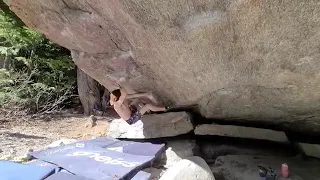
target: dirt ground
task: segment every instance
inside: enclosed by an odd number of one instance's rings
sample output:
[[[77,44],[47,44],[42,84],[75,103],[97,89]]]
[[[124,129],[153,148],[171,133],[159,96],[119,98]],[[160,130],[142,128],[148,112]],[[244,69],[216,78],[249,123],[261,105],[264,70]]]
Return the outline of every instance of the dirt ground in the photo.
[[[94,137],[104,136],[106,134],[108,127],[108,118],[98,117],[97,125],[93,127],[85,127],[88,122],[88,117],[85,117],[79,114],[63,114],[65,115],[45,116],[35,118],[29,117],[23,117],[11,119],[7,117],[5,118],[0,118],[0,156],[7,155],[22,155],[26,153],[29,149],[38,150],[44,148],[51,143],[57,140],[65,138],[68,139],[80,139],[78,140],[90,139]]]

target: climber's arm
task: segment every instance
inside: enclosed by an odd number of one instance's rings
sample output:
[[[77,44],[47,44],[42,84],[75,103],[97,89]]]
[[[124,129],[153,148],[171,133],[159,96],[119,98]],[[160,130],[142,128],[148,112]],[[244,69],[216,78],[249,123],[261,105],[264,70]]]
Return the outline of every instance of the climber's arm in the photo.
[[[158,103],[152,94],[153,93],[135,93],[135,91],[131,88],[130,87],[127,82],[126,78],[122,77],[124,78],[120,78],[117,82],[120,88],[121,92],[121,94],[124,94],[124,96],[121,96],[122,103],[125,99],[131,99],[142,98],[146,98],[150,100],[154,103]],[[127,87],[127,91],[126,89]]]
[[[119,86],[120,87],[121,95],[118,101],[121,103],[123,103],[127,97],[128,95],[126,91],[123,87]]]

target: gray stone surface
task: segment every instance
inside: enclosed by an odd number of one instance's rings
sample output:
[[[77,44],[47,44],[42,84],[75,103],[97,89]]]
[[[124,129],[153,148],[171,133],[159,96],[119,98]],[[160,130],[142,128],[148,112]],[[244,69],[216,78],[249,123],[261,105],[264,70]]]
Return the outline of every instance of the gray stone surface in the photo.
[[[257,166],[261,165],[267,168],[270,167],[274,169],[278,175],[282,165],[280,164],[287,163],[289,167],[289,178],[285,178],[279,177],[278,180],[314,180],[319,179],[320,175],[320,161],[315,160],[309,161],[304,161],[298,158],[286,158],[262,156],[233,155],[229,155],[227,156],[221,156],[217,158],[215,164],[210,166],[213,173],[217,180],[256,180],[260,178],[258,172]]]
[[[215,179],[210,169],[210,168],[207,164],[202,158],[195,156],[184,159],[180,161],[166,171],[160,179],[161,180],[215,180]]]
[[[166,143],[166,151],[161,155],[160,159],[158,159],[156,160],[156,164],[163,166],[167,168],[171,167],[172,166],[176,163],[183,159],[190,157],[199,155],[199,148],[198,146],[194,140],[174,140]]]
[[[211,159],[215,159],[220,156],[229,155],[250,155],[271,156],[285,156],[283,157],[291,156],[295,155],[296,152],[292,150],[292,148],[289,144],[285,146],[282,146],[278,144],[257,144],[257,142],[251,142],[245,143],[241,140],[242,143],[227,142],[223,143],[216,143],[214,141],[210,142],[206,142],[198,143],[201,151],[201,153],[206,160]]]
[[[151,176],[149,180],[159,180],[162,175],[164,174],[165,170],[163,169],[155,168],[151,167],[149,168],[143,169],[143,171],[151,174]]]
[[[320,145],[318,144],[313,144],[303,143],[299,143],[300,148],[303,150],[306,155],[313,157],[320,158]]]
[[[238,126],[228,125],[208,124],[204,124],[196,126],[195,131],[194,131],[196,135],[215,135],[220,136],[237,137],[254,139],[258,139],[274,141],[281,142],[288,142],[288,140],[284,132],[280,131],[277,131],[266,129],[248,127]]]
[[[167,0],[160,1],[140,0],[89,0],[77,1],[9,0],[10,7],[28,26],[37,30],[53,41],[71,50],[73,59],[79,68],[110,90],[115,88],[112,78],[126,77],[134,90],[140,92],[153,92],[165,102],[181,105],[199,104],[199,113],[206,117],[223,119],[264,120],[298,130],[320,131],[320,60],[320,40],[320,5],[318,0],[293,0],[284,2],[276,0],[257,1],[253,0],[180,0],[175,2]]]
[[[124,120],[120,119],[113,120],[110,124],[107,135],[114,138],[121,138],[140,139],[153,138],[166,137],[170,137],[188,133],[193,130],[193,125],[191,122],[191,117],[185,112],[172,112],[168,113],[148,115],[144,115],[141,120],[132,125],[128,125]]]

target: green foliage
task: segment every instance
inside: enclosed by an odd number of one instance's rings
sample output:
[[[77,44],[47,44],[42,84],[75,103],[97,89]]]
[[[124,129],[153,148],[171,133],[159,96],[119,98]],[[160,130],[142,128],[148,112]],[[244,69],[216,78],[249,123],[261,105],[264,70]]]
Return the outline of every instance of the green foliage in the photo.
[[[0,11],[0,69],[0,96],[0,106],[6,108],[11,108],[28,109],[30,113],[54,111],[71,103],[76,96],[74,87],[76,86],[75,66],[71,60],[69,51],[53,43],[46,39],[40,34],[26,27],[18,25],[17,20],[7,13]]]
[[[21,49],[29,50],[30,46],[37,45],[41,43],[45,40],[42,36],[42,35],[34,31],[22,26],[17,26],[16,24],[16,20],[4,12],[0,10],[0,30],[1,46],[0,50],[1,54],[16,55],[19,51]]]

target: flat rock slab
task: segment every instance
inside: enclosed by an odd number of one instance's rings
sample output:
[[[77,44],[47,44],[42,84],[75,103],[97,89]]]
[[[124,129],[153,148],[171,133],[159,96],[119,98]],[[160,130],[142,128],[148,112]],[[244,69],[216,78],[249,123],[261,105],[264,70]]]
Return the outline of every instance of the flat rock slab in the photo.
[[[299,143],[300,148],[302,149],[307,156],[315,157],[320,158],[320,145],[318,144],[311,144],[303,143]]]
[[[208,165],[202,158],[195,156],[182,160],[177,163],[172,167],[167,170],[160,179],[161,180],[215,180],[215,179]]]
[[[217,179],[230,180],[237,180],[241,179],[246,180],[257,180],[261,179],[259,175],[257,166],[261,165],[267,168],[269,167],[273,168],[278,175],[280,174],[281,164],[287,163],[289,167],[289,178],[283,178],[279,176],[278,180],[312,180],[319,179],[320,175],[320,161],[315,160],[309,161],[304,161],[300,159],[296,158],[286,158],[267,156],[233,155],[228,155],[226,156],[221,156],[217,158],[215,164],[210,165],[212,171],[214,175]]]
[[[201,151],[202,157],[206,159],[206,160],[211,159],[215,159],[220,156],[229,155],[250,155],[271,156],[280,156],[284,157],[293,156],[295,155],[295,151],[292,150],[292,146],[289,145],[291,144],[277,143],[279,142],[272,143],[274,142],[268,143],[258,144],[254,142],[246,140],[246,142],[242,141],[238,142],[230,141],[224,143],[208,142],[196,142],[199,146]]]
[[[148,115],[144,115],[139,121],[132,125],[130,125],[122,119],[116,119],[111,122],[109,126],[109,129],[107,134],[109,137],[116,138],[143,139],[147,139],[163,137],[171,137],[179,135],[188,133],[194,129],[193,125],[191,122],[191,118],[189,114],[185,112],[169,112],[171,113],[156,114]]]
[[[277,131],[266,129],[248,127],[238,126],[228,125],[208,124],[201,124],[203,125],[198,125],[195,129],[195,134],[198,135],[215,135],[220,136],[237,137],[244,138],[257,139],[274,141],[281,142],[288,142],[288,139],[284,132],[280,131]]]

